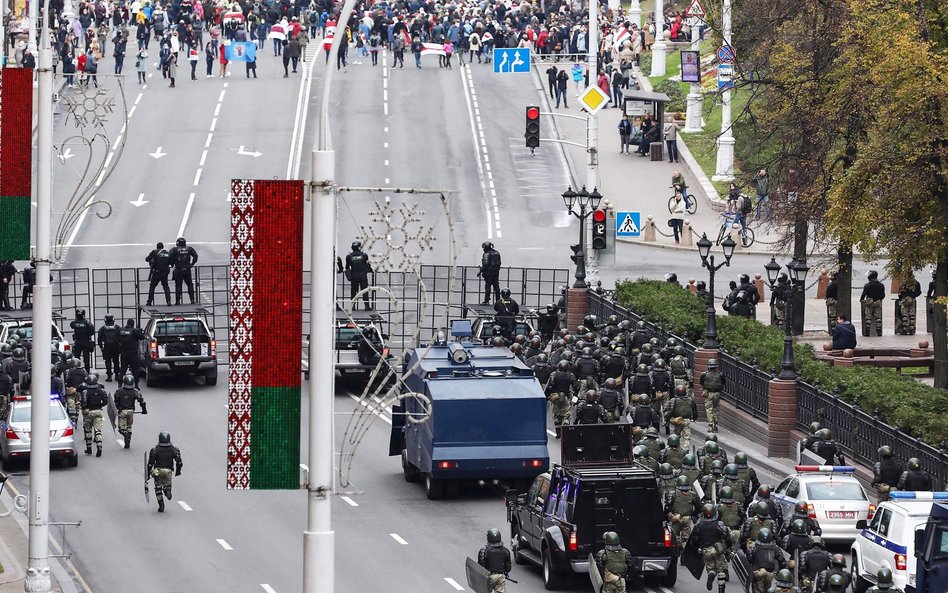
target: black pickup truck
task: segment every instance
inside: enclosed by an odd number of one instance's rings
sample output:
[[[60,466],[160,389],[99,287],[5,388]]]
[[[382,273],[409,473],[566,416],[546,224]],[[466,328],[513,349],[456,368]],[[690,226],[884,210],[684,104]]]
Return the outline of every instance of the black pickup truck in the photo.
[[[213,331],[207,323],[208,311],[200,306],[186,306],[164,307],[145,310],[149,317],[144,328],[144,340],[141,345],[142,357],[146,371],[146,385],[150,387],[154,386],[158,377],[173,375],[197,375],[203,377],[205,385],[212,386],[217,384],[218,375],[217,344]]]
[[[625,424],[566,426],[561,434],[562,464],[538,476],[525,494],[509,489],[506,499],[513,554],[518,564],[532,563],[541,567],[545,587],[549,590],[560,588],[569,574],[588,573],[588,557],[604,548],[603,533],[616,530],[623,546],[629,550],[635,561],[635,577],[654,579],[662,586],[673,587],[676,581],[679,550],[664,520],[660,490],[651,471],[633,462],[631,425]]]

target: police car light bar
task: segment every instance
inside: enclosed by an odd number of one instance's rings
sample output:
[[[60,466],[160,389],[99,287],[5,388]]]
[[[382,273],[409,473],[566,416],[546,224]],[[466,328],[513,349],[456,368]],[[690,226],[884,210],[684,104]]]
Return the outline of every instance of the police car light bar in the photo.
[[[916,492],[910,491],[893,491],[889,493],[890,499],[897,500],[948,500],[948,492],[938,492],[920,491]]]
[[[20,394],[15,396],[11,399],[14,401],[31,401],[31,394]],[[59,394],[50,394],[50,401],[58,400],[61,399]]]
[[[805,472],[839,473],[854,473],[857,469],[853,466],[842,466],[820,465],[795,465],[795,470],[800,473]]]

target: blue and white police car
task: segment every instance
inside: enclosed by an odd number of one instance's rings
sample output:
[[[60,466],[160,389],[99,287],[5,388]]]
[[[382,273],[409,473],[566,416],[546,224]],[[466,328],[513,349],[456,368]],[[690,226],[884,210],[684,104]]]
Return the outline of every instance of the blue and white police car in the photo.
[[[805,500],[808,504],[810,517],[818,521],[822,530],[822,536],[825,541],[850,543],[858,534],[857,521],[872,519],[875,508],[855,475],[855,468],[851,466],[797,465],[794,473],[783,480],[774,490],[771,495],[776,502],[781,505],[784,518],[790,517],[798,500]]]
[[[889,500],[882,502],[871,520],[858,522],[859,532],[851,547],[851,566],[853,588],[856,593],[863,593],[876,582],[876,575],[881,568],[891,569],[893,576],[893,585],[908,593],[914,593],[916,580],[915,536],[917,531],[924,531],[934,501],[948,501],[948,492],[914,492],[892,491]]]

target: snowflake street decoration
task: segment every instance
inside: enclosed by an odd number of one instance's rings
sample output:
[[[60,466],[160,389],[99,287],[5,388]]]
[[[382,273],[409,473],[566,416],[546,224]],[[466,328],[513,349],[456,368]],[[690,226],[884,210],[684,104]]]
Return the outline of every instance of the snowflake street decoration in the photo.
[[[393,205],[391,199],[386,197],[383,204],[376,199],[374,209],[368,213],[372,222],[370,226],[360,225],[360,239],[363,243],[365,251],[370,254],[375,271],[414,271],[421,265],[421,257],[424,252],[433,250],[435,239],[435,227],[424,224],[425,211],[420,208],[418,203]]]
[[[86,86],[78,92],[65,95],[64,100],[68,114],[74,119],[77,127],[84,128],[88,126],[103,127],[108,118],[114,112],[115,100],[105,90],[99,87]]]

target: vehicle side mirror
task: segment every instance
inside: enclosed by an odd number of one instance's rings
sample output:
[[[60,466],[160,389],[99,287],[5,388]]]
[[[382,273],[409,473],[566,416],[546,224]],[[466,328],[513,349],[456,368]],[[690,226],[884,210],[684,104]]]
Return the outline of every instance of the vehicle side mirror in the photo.
[[[926,556],[926,551],[924,548],[925,541],[925,537],[926,529],[917,529],[914,534],[914,543],[916,554],[918,554],[925,559]]]
[[[860,530],[868,528],[867,527],[867,520],[863,519],[861,519],[856,522],[856,529]]]

